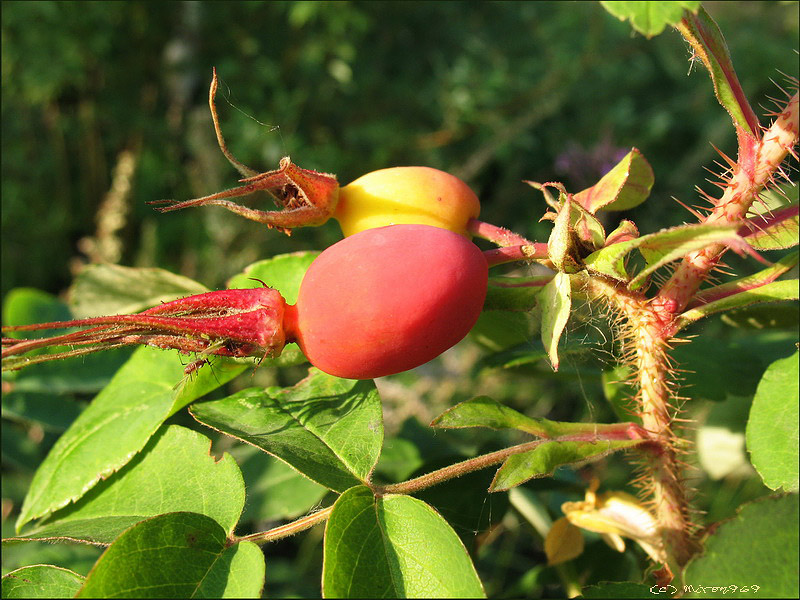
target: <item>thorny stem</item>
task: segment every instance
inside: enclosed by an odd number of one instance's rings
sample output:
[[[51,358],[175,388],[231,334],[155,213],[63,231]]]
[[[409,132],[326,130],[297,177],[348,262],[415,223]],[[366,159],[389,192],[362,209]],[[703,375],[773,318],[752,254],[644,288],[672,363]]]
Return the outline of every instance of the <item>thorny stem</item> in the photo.
[[[798,141],[798,94],[795,94],[758,143],[754,144],[750,153],[744,148],[735,164],[728,158],[732,173],[724,184],[724,194],[714,202],[713,211],[703,220],[707,224],[724,224],[741,222],[760,191],[772,181],[786,155],[790,153],[796,157],[793,149]],[[701,284],[716,265],[721,255],[726,249],[724,245],[715,244],[687,255],[653,301],[653,307],[664,316],[678,314],[684,309]]]

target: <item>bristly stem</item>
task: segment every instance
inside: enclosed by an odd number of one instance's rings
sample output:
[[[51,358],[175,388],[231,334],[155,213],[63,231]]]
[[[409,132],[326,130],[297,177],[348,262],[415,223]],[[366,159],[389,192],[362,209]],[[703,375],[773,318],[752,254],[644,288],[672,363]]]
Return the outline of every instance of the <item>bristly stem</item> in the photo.
[[[708,224],[723,224],[740,222],[744,220],[751,205],[765,186],[772,182],[782,162],[789,153],[795,156],[794,147],[798,141],[798,95],[796,92],[751,152],[742,152],[737,162],[731,164],[731,174],[725,183],[723,195],[714,201],[713,211],[703,221]],[[675,315],[684,309],[701,284],[708,276],[710,271],[716,267],[721,254],[726,248],[722,245],[716,244],[687,255],[653,301],[653,308],[665,315]]]
[[[580,285],[590,298],[603,299],[624,316],[627,323],[621,334],[625,345],[623,352],[633,368],[637,392],[636,409],[642,420],[642,425],[652,439],[657,442],[658,454],[645,454],[646,473],[642,484],[649,493],[653,511],[660,526],[670,570],[676,576],[697,549],[689,516],[689,500],[681,477],[682,468],[678,455],[680,440],[673,430],[676,409],[673,405],[677,399],[672,388],[675,384],[666,351],[665,329],[659,316],[643,294],[629,291],[625,286],[602,278],[586,275]]]

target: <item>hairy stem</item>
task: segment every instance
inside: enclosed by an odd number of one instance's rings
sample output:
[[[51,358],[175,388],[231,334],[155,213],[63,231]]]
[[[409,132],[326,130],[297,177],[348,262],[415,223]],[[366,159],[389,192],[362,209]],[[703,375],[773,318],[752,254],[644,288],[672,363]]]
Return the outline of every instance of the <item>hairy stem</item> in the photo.
[[[678,457],[679,439],[672,429],[676,410],[672,403],[677,399],[672,389],[674,381],[667,355],[666,330],[658,314],[644,296],[606,279],[586,276],[584,283],[584,290],[594,299],[603,299],[624,316],[626,323],[621,332],[626,346],[624,352],[635,373],[635,383],[638,390],[637,407],[644,428],[655,443],[656,452],[645,454],[645,479],[641,482],[651,495],[652,508],[659,524],[670,570],[676,575],[696,550],[692,534],[693,527],[689,518],[689,501],[681,476],[682,467]]]
[[[262,544],[278,540],[295,534],[310,528],[328,519],[333,508],[333,505],[326,508],[281,526],[262,532],[234,538],[233,543],[245,541],[250,541],[258,544]]]

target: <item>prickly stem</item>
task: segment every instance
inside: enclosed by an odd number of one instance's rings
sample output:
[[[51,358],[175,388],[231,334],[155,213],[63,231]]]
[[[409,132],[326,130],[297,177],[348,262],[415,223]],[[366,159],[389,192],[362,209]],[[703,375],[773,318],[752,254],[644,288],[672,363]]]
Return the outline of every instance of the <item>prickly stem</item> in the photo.
[[[763,188],[771,183],[782,162],[789,153],[796,157],[794,149],[798,140],[798,94],[795,94],[760,140],[742,151],[726,183],[722,196],[714,202],[714,210],[705,218],[705,223],[718,225],[743,221],[751,205]],[[726,247],[719,243],[688,254],[656,296],[653,307],[667,317],[681,312],[702,283],[716,266]]]

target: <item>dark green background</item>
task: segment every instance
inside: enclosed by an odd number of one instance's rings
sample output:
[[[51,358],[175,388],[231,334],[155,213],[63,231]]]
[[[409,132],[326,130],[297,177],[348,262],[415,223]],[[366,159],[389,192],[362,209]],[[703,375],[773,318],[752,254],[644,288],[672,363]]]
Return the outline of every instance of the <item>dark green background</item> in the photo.
[[[291,240],[217,208],[158,215],[146,201],[196,197],[235,185],[237,176],[216,147],[206,101],[212,65],[221,75],[220,114],[231,148],[242,161],[260,170],[270,170],[287,154],[303,167],[336,173],[343,184],[377,167],[414,164],[438,167],[463,177],[482,198],[484,219],[544,241],[551,225],[536,223],[546,208],[540,196],[520,180],[563,180],[573,192],[592,183],[623,149],[636,145],[654,165],[656,182],[651,200],[633,215],[643,231],[681,222],[687,215],[670,197],[692,203],[714,156],[710,142],[733,154],[735,143],[728,117],[712,98],[709,79],[698,64],[689,72],[688,47],[673,30],[648,41],[591,2],[219,2],[3,2],[2,19],[2,293],[16,286],[32,286],[56,293],[66,289],[77,266],[88,259],[79,240],[96,233],[95,214],[111,184],[111,175],[121,150],[132,150],[137,162],[119,232],[121,265],[165,267],[217,288],[249,262],[281,252],[326,246],[340,237],[335,224],[296,233]],[[778,93],[769,78],[782,81],[782,72],[797,74],[797,3],[727,2],[707,5],[726,35],[744,87],[755,105]],[[251,199],[252,206],[272,207],[264,196]]]

